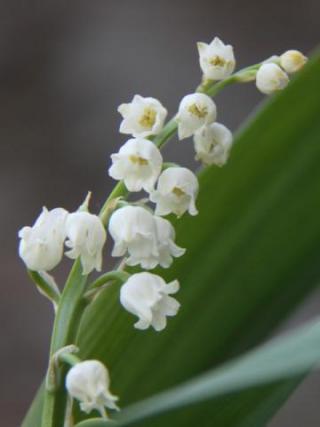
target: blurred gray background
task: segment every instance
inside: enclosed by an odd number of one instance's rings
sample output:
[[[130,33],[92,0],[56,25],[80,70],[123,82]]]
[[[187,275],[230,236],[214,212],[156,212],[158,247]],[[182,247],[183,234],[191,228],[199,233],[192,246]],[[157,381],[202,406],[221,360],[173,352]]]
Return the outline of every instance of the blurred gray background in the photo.
[[[0,401],[2,425],[8,427],[19,425],[45,370],[52,315],[50,306],[36,291],[26,276],[25,270],[17,255],[17,231],[21,226],[31,224],[44,204],[49,208],[61,206],[71,210],[76,208],[88,190],[93,190],[93,207],[97,210],[112,184],[107,175],[108,156],[125,140],[117,131],[120,119],[116,110],[118,105],[131,99],[135,93],[158,98],[174,114],[179,99],[198,84],[200,77],[196,47],[196,41],[210,41],[216,35],[234,46],[239,68],[290,48],[297,48],[307,53],[316,47],[320,40],[319,24],[320,2],[316,0],[293,1],[217,0],[178,1],[110,0],[28,1],[0,0],[0,184],[1,204],[0,217],[1,303],[0,322],[2,341],[0,355],[1,384]],[[271,427],[315,427],[319,425],[320,415],[319,404],[320,376],[312,375],[271,423]],[[251,84],[226,90],[217,100],[220,120],[234,130],[262,98]],[[285,326],[291,326],[319,312],[320,298],[315,294]],[[189,165],[192,158],[191,144],[180,145],[173,143],[167,151],[167,155]]]

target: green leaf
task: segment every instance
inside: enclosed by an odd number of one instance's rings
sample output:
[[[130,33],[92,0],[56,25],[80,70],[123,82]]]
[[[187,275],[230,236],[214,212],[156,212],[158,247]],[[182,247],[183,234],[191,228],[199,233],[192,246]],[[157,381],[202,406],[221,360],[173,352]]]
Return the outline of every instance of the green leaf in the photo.
[[[320,363],[320,319],[285,337],[280,338],[249,353],[228,364],[217,369],[206,373],[201,376],[175,388],[131,406],[126,409],[116,418],[119,426],[128,426],[165,412],[240,391],[251,387],[264,385],[298,376],[304,375]],[[81,427],[104,427],[110,423],[98,419],[83,422],[77,425]]]
[[[180,279],[181,290],[177,296],[182,305],[180,313],[169,321],[168,327],[163,333],[135,331],[133,327],[134,319],[119,305],[117,288],[107,288],[88,310],[77,341],[83,357],[100,359],[110,368],[113,392],[119,395],[122,407],[174,386],[217,366],[260,342],[313,290],[320,278],[320,200],[319,193],[320,171],[320,96],[320,60],[318,55],[284,91],[269,100],[263,109],[255,115],[238,135],[228,165],[223,168],[212,167],[201,172],[199,177],[201,189],[198,200],[199,215],[193,218],[186,216],[176,223],[178,244],[188,249],[186,255],[176,261],[168,271],[160,271],[166,280]],[[255,392],[241,393],[242,398],[218,399],[214,405],[204,404],[208,424],[238,427],[261,407],[261,412],[255,415],[256,419],[263,413],[268,417],[289,392],[286,384],[280,384]],[[165,418],[168,425],[195,426],[204,413],[190,407]],[[25,420],[24,427],[38,425],[38,418],[34,415]],[[266,402],[272,402],[268,409]]]

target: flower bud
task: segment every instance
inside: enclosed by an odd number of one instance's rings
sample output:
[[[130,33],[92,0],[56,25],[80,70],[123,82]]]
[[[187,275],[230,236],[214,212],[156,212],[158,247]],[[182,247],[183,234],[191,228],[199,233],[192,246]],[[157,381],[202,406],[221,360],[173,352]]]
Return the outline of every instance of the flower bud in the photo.
[[[231,75],[234,70],[236,64],[232,45],[226,45],[216,36],[210,44],[208,44],[201,42],[197,44],[199,54],[200,66],[203,72],[205,79],[216,80],[221,80]]]
[[[233,141],[232,134],[228,128],[217,122],[203,127],[196,132],[194,136],[194,143],[196,154],[196,159],[202,161],[206,165],[210,165],[214,164],[218,166],[223,166],[227,162]]]
[[[168,295],[176,293],[179,289],[179,282],[176,280],[168,284],[159,276],[150,273],[142,272],[131,276],[121,288],[120,293],[120,301],[124,308],[131,313],[137,316],[140,319],[133,325],[138,329],[145,330],[151,326],[157,331],[163,330],[166,326],[167,321],[166,316],[175,316],[179,309],[180,305],[177,300]]]
[[[98,410],[103,417],[107,418],[105,407],[115,410],[119,410],[119,409],[115,402],[119,399],[109,391],[110,380],[107,368],[100,362],[96,360],[87,360],[76,364],[70,369],[66,377],[66,387],[68,392],[72,398],[77,399],[80,403],[80,407],[82,411],[89,413],[93,410]]]
[[[281,55],[280,60],[280,64],[283,69],[289,74],[294,73],[300,70],[305,64],[307,60],[307,58],[300,52],[296,50],[289,50],[287,51]]]
[[[132,192],[140,191],[143,189],[148,192],[152,191],[160,173],[162,168],[162,156],[159,150],[154,143],[146,139],[138,138],[136,139],[130,139],[122,146],[117,154],[112,154],[111,157],[113,163],[109,170],[109,175],[116,180],[123,180],[128,190]]]
[[[181,100],[178,113],[176,117],[176,120],[178,124],[178,136],[180,140],[191,136],[201,127],[206,124],[209,124],[215,121],[217,115],[215,102],[208,96],[200,93],[188,94]]]
[[[63,242],[65,238],[65,223],[68,215],[67,211],[61,208],[57,208],[49,211],[44,207],[42,212],[32,227],[23,227],[19,232],[20,241],[19,248],[19,255],[22,258],[28,269],[36,271],[50,271],[59,264],[63,256]]]
[[[195,202],[198,192],[199,186],[197,178],[189,169],[181,167],[170,167],[162,172],[159,178],[157,188],[155,191],[150,194],[150,200],[156,204],[155,214],[157,215],[164,216],[173,213],[180,217],[187,211],[192,215],[197,215],[198,212],[196,208]]]
[[[131,134],[135,137],[147,137],[151,135],[157,135],[162,129],[167,115],[167,111],[157,99],[150,97],[143,97],[136,94],[131,102],[122,104],[118,108],[118,112],[122,115],[123,119],[120,126],[120,132],[124,134]]]
[[[90,273],[94,269],[101,272],[102,262],[102,253],[103,247],[106,241],[106,231],[99,217],[90,213],[82,211],[69,214],[66,223],[66,234],[68,239],[65,245],[71,249],[65,253],[69,258],[74,259],[80,257],[84,276],[85,275]]]
[[[259,69],[256,76],[256,86],[262,93],[266,94],[270,94],[285,88],[289,81],[287,74],[277,65],[273,63],[264,63]]]

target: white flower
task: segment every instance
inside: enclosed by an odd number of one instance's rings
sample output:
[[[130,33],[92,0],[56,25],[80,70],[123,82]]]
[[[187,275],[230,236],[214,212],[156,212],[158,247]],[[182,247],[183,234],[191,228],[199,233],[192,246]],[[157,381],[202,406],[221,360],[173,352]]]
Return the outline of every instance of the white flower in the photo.
[[[172,257],[178,257],[183,255],[185,251],[174,243],[175,233],[173,228],[170,222],[161,218],[154,216],[144,208],[137,206],[126,206],[117,210],[112,214],[109,224],[109,231],[116,244],[115,245],[111,255],[117,257],[129,254],[126,264],[133,266],[140,264],[143,269],[153,269],[159,264],[165,268],[169,267],[173,261]]]
[[[94,269],[101,272],[102,260],[102,252],[106,239],[106,231],[99,217],[87,212],[76,212],[69,215],[66,222],[66,234],[68,239],[65,245],[71,249],[66,254],[69,258],[74,259],[78,258],[80,256],[83,270],[83,274],[89,274]]]
[[[189,169],[181,167],[170,167],[162,172],[159,178],[157,188],[155,191],[150,194],[150,200],[156,204],[155,214],[162,216],[166,215],[172,212],[181,217],[187,210],[192,215],[197,215],[198,212],[195,205],[195,201],[198,193],[199,186],[197,178]]]
[[[282,89],[286,87],[289,81],[287,74],[277,65],[273,63],[264,63],[259,69],[256,75],[256,86],[262,93],[266,94],[270,94],[274,92]]]
[[[185,249],[178,246],[174,243],[175,239],[175,232],[174,228],[171,223],[167,220],[163,218],[155,216],[154,219],[156,223],[156,226],[158,238],[158,250],[159,252],[158,261],[161,267],[166,268],[170,267],[173,261],[173,257],[180,257],[185,253]]]
[[[188,94],[181,100],[178,113],[176,117],[176,120],[178,124],[178,136],[180,140],[192,136],[194,132],[204,125],[209,124],[215,121],[217,115],[215,102],[208,96],[200,93]]]
[[[154,185],[161,171],[163,161],[161,153],[154,143],[146,139],[140,138],[135,139],[130,139],[122,146],[117,154],[112,154],[111,157],[113,163],[109,170],[109,175],[116,180],[123,180],[126,186],[129,191],[140,191],[143,189],[149,192],[154,189]]]
[[[142,272],[131,276],[125,284],[121,287],[120,294],[120,301],[126,310],[140,318],[135,324],[135,328],[143,330],[151,326],[157,331],[163,330],[166,326],[167,321],[166,316],[175,316],[179,309],[180,305],[177,300],[168,295],[176,293],[179,289],[179,282],[176,280],[168,284],[160,277],[151,273]]]
[[[122,104],[118,108],[118,112],[122,115],[123,119],[120,126],[120,132],[126,134],[131,134],[135,137],[147,137],[151,135],[157,135],[162,129],[167,115],[167,111],[157,99],[150,97],[143,97],[136,94],[131,102]]]
[[[283,69],[288,73],[294,73],[300,70],[305,64],[307,60],[307,58],[300,52],[296,50],[288,50],[280,56],[280,64]]]
[[[199,42],[197,44],[199,55],[200,62],[200,66],[206,79],[217,80],[221,80],[231,75],[234,70],[236,62],[233,51],[233,47],[230,45],[226,45],[216,36],[210,44]]]
[[[65,238],[65,224],[68,212],[60,207],[49,211],[44,207],[42,212],[32,227],[27,226],[22,228],[19,232],[20,241],[19,248],[19,255],[22,258],[28,269],[36,271],[50,271],[60,262],[63,256],[63,242]]]
[[[217,122],[203,127],[196,132],[194,136],[194,143],[196,154],[196,159],[201,161],[208,166],[214,164],[218,166],[223,166],[227,162],[232,145],[233,139],[231,131],[228,128]]]
[[[130,255],[126,262],[127,264],[132,266],[140,264],[145,269],[152,269],[157,265],[159,256],[157,234],[156,226],[153,215],[144,208],[136,206],[125,206],[115,211],[112,215],[109,222],[109,232],[115,243],[112,253],[112,256],[116,257],[123,256],[127,253]]]
[[[96,360],[87,360],[78,363],[69,370],[66,377],[66,387],[68,392],[72,398],[77,399],[80,403],[80,407],[82,411],[89,413],[93,410],[98,410],[103,417],[107,418],[105,407],[115,410],[119,410],[119,409],[115,402],[119,399],[109,391],[110,380],[107,368],[100,362]]]

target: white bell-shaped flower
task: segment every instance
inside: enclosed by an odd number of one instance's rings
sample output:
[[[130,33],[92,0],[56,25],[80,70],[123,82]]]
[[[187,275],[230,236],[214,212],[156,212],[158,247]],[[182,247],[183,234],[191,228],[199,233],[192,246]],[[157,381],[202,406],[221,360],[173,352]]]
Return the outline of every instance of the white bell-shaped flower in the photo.
[[[109,175],[116,180],[123,180],[128,190],[132,192],[140,191],[143,189],[148,192],[152,191],[161,171],[163,161],[161,153],[154,143],[149,140],[141,138],[130,139],[122,146],[117,154],[112,154],[111,157],[113,163],[109,170]]]
[[[124,134],[131,134],[135,137],[147,137],[153,135],[157,135],[162,129],[167,115],[167,111],[157,99],[150,97],[143,97],[136,94],[131,102],[122,104],[118,108],[118,112],[122,115],[123,119],[120,126],[120,132]]]
[[[22,228],[19,232],[20,241],[19,248],[19,255],[22,258],[28,269],[36,271],[49,271],[56,267],[63,257],[63,242],[65,238],[65,223],[68,215],[67,211],[61,208],[57,208],[49,211],[44,207],[40,215],[32,227],[27,226]]]
[[[206,79],[215,80],[221,80],[231,75],[234,70],[236,62],[235,59],[232,45],[226,45],[217,37],[215,37],[210,44],[202,42],[197,43],[198,50],[199,54],[200,66]]]
[[[198,212],[195,203],[198,192],[199,186],[197,178],[193,172],[186,168],[180,167],[170,167],[162,172],[159,178],[156,190],[150,194],[150,200],[156,204],[155,214],[157,215],[164,216],[173,213],[180,217],[187,211],[192,215],[197,215]]]
[[[193,135],[198,129],[204,125],[209,124],[215,121],[217,115],[216,106],[213,100],[207,95],[199,93],[195,93],[187,95],[181,100],[176,118],[178,125],[178,136],[180,140],[184,139]]]
[[[179,289],[179,282],[176,280],[168,284],[160,277],[151,273],[142,272],[131,276],[121,288],[120,293],[120,301],[124,308],[131,313],[137,316],[140,319],[134,324],[135,328],[143,330],[151,326],[157,331],[163,330],[166,326],[167,321],[166,316],[175,316],[179,309],[180,305],[177,300],[168,295],[176,293]]]
[[[66,246],[71,249],[65,253],[69,258],[74,259],[80,257],[83,271],[83,274],[89,274],[94,269],[101,272],[102,262],[102,253],[104,245],[106,241],[106,231],[99,217],[88,212],[80,211],[69,214],[66,223],[66,234],[68,239],[66,242]]]
[[[227,162],[233,142],[233,137],[230,130],[222,124],[216,122],[214,123],[203,127],[196,132],[194,136],[194,145],[196,153],[196,159],[202,161],[206,165],[210,165],[214,164],[218,166],[223,166]]]
[[[163,218],[155,216],[154,219],[156,223],[156,226],[158,238],[158,250],[159,252],[158,261],[161,267],[166,268],[170,267],[173,261],[173,257],[178,257],[183,256],[186,250],[182,248],[175,244],[175,232],[174,228],[171,223],[167,220]]]
[[[133,266],[140,264],[142,268],[149,269],[153,269],[159,264],[164,268],[168,268],[171,264],[174,257],[180,257],[185,253],[185,249],[181,248],[174,243],[175,235],[174,229],[170,222],[162,218],[154,216],[144,208],[137,206],[126,206],[119,209],[112,214],[109,224],[109,231],[115,243],[112,255],[116,257],[128,254],[127,264]]]
[[[78,363],[69,370],[66,377],[66,387],[68,392],[72,398],[77,399],[80,403],[80,407],[82,411],[89,413],[93,410],[98,410],[103,417],[107,418],[105,407],[114,410],[119,410],[119,409],[115,402],[118,400],[118,397],[113,395],[109,390],[110,382],[109,374],[107,368],[102,363],[97,360],[87,360]]]
[[[257,72],[256,77],[256,85],[259,90],[260,91],[265,94],[271,94],[274,92],[284,89],[287,85],[289,81],[288,75],[275,63],[266,63],[261,66]]]
[[[304,66],[307,61],[307,59],[300,51],[296,50],[288,50],[280,56],[280,64],[283,69],[289,74],[294,73],[298,71]]]
[[[157,230],[153,215],[144,208],[137,206],[125,206],[115,211],[112,215],[109,222],[109,232],[115,243],[111,256],[117,257],[129,254],[126,264],[133,266],[140,264],[143,269],[154,269],[158,263],[159,255]]]

